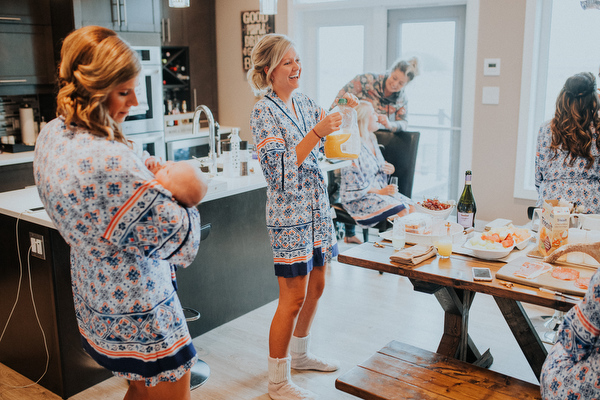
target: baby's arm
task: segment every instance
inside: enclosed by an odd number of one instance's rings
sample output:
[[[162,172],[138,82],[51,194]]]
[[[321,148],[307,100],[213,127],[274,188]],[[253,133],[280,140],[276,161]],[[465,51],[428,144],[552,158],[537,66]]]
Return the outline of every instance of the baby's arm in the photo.
[[[163,165],[160,161],[160,160],[154,157],[155,156],[150,156],[145,160],[145,164],[148,169],[151,172],[156,175],[157,172],[161,169]]]

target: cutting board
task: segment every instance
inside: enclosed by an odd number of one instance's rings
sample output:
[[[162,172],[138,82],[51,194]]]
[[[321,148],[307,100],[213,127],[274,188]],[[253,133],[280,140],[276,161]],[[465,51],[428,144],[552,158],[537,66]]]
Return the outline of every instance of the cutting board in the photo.
[[[586,291],[575,286],[573,281],[566,281],[553,278],[550,271],[539,276],[533,279],[528,279],[517,277],[513,275],[525,262],[540,261],[529,257],[521,257],[504,265],[496,274],[496,278],[538,288],[542,287],[568,294],[572,294],[581,296],[585,295]],[[597,270],[573,265],[566,266],[580,272],[580,278],[591,277]]]

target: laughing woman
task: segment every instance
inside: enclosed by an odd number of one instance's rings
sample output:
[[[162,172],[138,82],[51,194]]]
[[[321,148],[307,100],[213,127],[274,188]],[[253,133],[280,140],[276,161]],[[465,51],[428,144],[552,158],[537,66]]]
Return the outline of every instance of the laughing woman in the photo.
[[[323,137],[339,129],[342,117],[338,112],[325,116],[325,111],[308,97],[296,91],[302,71],[300,60],[293,43],[285,35],[267,34],[255,45],[251,57],[253,66],[248,73],[248,80],[256,95],[262,96],[253,109],[250,122],[262,169],[267,182],[267,225],[273,251],[275,270],[279,285],[279,303],[270,328],[268,365],[269,371],[268,393],[273,400],[314,399],[314,394],[295,385],[290,379],[290,368],[335,371],[338,363],[314,357],[308,350],[310,330],[325,283],[326,270],[332,258],[338,254],[324,177],[318,163],[318,153],[323,149]],[[352,107],[358,103],[355,96],[347,96]]]

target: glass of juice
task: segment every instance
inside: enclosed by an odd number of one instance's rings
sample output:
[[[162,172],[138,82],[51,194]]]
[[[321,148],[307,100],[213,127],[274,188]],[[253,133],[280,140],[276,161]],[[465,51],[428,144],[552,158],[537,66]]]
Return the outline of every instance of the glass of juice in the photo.
[[[393,223],[392,242],[394,250],[400,250],[404,248],[405,244],[406,235],[405,230],[405,225],[401,218],[396,218]]]
[[[450,233],[450,223],[443,223],[434,227],[433,235],[432,233],[433,244],[436,248],[439,257],[443,259],[449,258],[452,253],[452,237]]]

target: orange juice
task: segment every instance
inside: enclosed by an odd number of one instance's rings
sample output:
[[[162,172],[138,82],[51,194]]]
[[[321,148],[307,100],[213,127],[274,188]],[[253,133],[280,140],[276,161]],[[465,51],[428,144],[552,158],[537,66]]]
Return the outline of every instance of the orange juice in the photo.
[[[440,257],[445,258],[449,257],[452,253],[452,243],[451,241],[447,241],[441,240],[442,241],[438,241],[434,244],[440,256]]]
[[[325,146],[325,155],[327,158],[340,159],[354,159],[358,158],[358,154],[347,153],[344,145],[343,144],[349,140],[351,136],[351,133],[332,133],[326,137]]]

